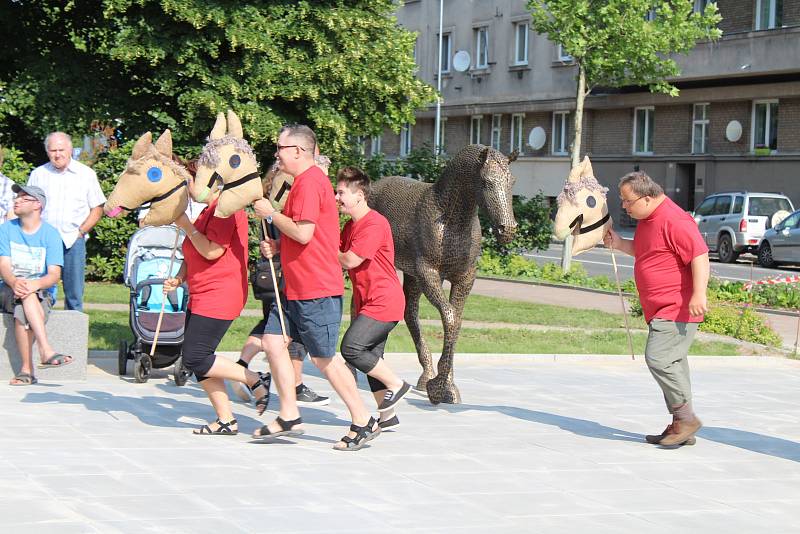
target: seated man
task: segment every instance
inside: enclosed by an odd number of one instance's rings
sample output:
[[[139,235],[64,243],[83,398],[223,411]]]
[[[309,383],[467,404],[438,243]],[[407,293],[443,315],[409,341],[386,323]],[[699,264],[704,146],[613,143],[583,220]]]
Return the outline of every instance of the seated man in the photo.
[[[0,225],[0,274],[3,282],[0,286],[0,303],[4,312],[13,314],[16,340],[22,360],[21,371],[11,380],[10,385],[31,385],[37,382],[33,370],[32,353],[33,341],[36,340],[41,360],[41,367],[63,366],[72,362],[72,357],[56,353],[47,340],[45,325],[52,302],[51,288],[59,281],[63,264],[63,248],[60,236],[55,228],[42,220],[41,215],[46,203],[44,191],[37,186],[22,186],[15,184],[11,188],[16,195],[12,209],[18,218]]]

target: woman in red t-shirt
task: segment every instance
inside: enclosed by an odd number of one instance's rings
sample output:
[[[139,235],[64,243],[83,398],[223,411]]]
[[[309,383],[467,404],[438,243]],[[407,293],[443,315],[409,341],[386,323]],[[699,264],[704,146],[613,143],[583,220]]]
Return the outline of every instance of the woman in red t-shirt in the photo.
[[[223,358],[217,358],[215,350],[231,324],[240,314],[247,299],[248,219],[244,210],[239,210],[227,219],[214,216],[219,194],[197,199],[193,180],[189,180],[189,192],[196,201],[209,204],[192,224],[184,213],[175,222],[186,234],[183,244],[184,260],[178,275],[164,282],[164,291],[171,291],[186,281],[189,288],[189,302],[184,333],[183,362],[194,374],[209,398],[217,414],[217,420],[194,430],[194,434],[215,435],[232,435],[238,433],[238,424],[231,411],[224,379],[246,383],[257,398],[256,405],[260,415],[265,410],[268,397],[268,377]]]
[[[336,198],[340,207],[340,212],[352,218],[345,225],[340,238],[339,262],[347,270],[353,286],[351,323],[343,338],[340,351],[342,355],[350,365],[366,374],[381,415],[379,425],[384,429],[396,426],[400,423],[394,412],[394,406],[410,389],[410,385],[399,378],[390,368],[383,358],[385,346],[389,333],[403,317],[405,304],[403,291],[394,266],[394,247],[390,225],[380,213],[369,208],[367,204],[370,182],[369,177],[356,167],[344,167],[337,174]]]

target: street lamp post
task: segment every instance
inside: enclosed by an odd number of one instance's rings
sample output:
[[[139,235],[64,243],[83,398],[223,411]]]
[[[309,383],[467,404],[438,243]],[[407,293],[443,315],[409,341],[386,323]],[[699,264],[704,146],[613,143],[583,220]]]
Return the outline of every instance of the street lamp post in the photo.
[[[443,8],[444,0],[440,0],[439,19],[438,57],[437,76],[437,96],[434,141],[434,155],[438,158],[440,151],[440,135],[441,109],[442,73],[443,38]]]

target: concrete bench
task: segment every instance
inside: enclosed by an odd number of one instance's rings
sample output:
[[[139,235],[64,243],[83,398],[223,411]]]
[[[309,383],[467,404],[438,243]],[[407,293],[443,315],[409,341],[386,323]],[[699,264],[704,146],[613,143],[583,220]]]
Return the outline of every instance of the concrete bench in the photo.
[[[49,382],[72,381],[82,381],[86,379],[88,348],[88,315],[77,311],[53,310],[50,314],[46,327],[49,342],[57,352],[73,356],[73,362],[63,367],[56,367],[41,369],[35,368],[35,375],[39,381]],[[7,313],[0,313],[2,321],[0,325],[0,338],[2,342],[0,349],[0,381],[8,382],[20,369],[21,361],[14,333],[14,320],[12,315]],[[40,361],[36,343],[34,343],[33,354],[34,366]]]

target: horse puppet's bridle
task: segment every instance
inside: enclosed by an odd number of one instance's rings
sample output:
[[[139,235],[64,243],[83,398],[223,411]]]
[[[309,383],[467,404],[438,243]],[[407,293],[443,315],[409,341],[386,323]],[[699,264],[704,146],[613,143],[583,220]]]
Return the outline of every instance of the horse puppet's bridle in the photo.
[[[215,170],[210,177],[206,187],[210,190],[214,183],[218,180],[223,183],[222,192],[242,185],[254,179],[260,179],[258,172],[252,172],[230,183],[225,183],[221,175]]]
[[[578,215],[569,226],[571,231],[578,224],[578,233],[579,235],[591,232],[592,231],[603,226],[610,218],[610,214],[606,212],[606,215],[591,225],[585,226],[582,225],[583,221],[583,214]]]
[[[180,180],[179,183],[172,188],[168,191],[160,195],[158,195],[145,202],[140,205],[140,208],[150,208],[153,204],[163,200],[167,198],[173,194],[179,191],[181,187],[186,187],[187,185],[186,180]],[[119,207],[129,212],[134,210],[125,206],[121,206]]]

